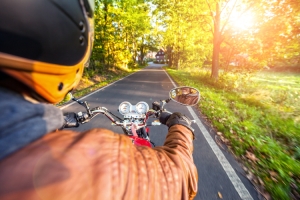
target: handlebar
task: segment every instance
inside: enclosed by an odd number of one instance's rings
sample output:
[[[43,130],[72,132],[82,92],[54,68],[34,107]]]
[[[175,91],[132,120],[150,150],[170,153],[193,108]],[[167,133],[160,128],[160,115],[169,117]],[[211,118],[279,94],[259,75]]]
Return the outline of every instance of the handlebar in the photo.
[[[124,126],[124,128],[127,124],[125,121],[121,122],[114,119],[114,117],[118,118],[119,120],[123,120],[108,111],[108,109],[104,107],[97,107],[93,109],[91,109],[91,113],[92,115],[91,119],[98,114],[103,114],[114,123],[114,125],[120,126]],[[149,110],[146,114],[146,116],[142,124],[138,124],[136,125],[141,126],[145,125],[149,117],[155,115],[157,118],[158,111],[153,110]],[[162,123],[158,122],[153,122],[150,124],[146,124],[150,126],[150,125],[154,126],[155,125],[159,125]],[[132,123],[128,123],[128,126],[129,125],[133,124]]]
[[[81,123],[86,123],[92,119],[99,114],[103,114],[111,121],[112,121],[113,125],[124,127],[129,126],[127,125],[131,125],[135,122],[127,122],[123,120],[109,111],[107,108],[103,107],[96,107],[92,109],[90,109],[88,103],[85,101],[81,101],[77,99],[74,97],[72,97],[72,100],[75,101],[84,107],[85,107],[86,111],[87,112],[79,112],[77,115],[76,119]],[[159,122],[155,122],[147,123],[147,121],[151,116],[155,116],[155,118],[158,118],[161,112],[165,110],[164,108],[165,104],[166,104],[172,100],[170,99],[166,99],[168,100],[160,100],[160,102],[157,101],[152,103],[152,109],[148,111],[145,115],[145,117],[142,123],[136,124],[138,126],[146,126],[144,125],[150,126],[161,125],[161,123]]]
[[[156,101],[152,103],[152,109],[148,110],[146,114],[143,116],[135,117],[137,116],[126,117],[126,115],[124,120],[109,111],[107,108],[103,107],[96,107],[92,109],[90,109],[88,104],[85,100],[84,102],[77,99],[73,97],[72,100],[75,101],[84,107],[85,107],[86,111],[87,112],[80,112],[74,115],[76,121],[82,124],[89,122],[92,119],[99,114],[104,114],[112,123],[112,125],[119,126],[126,132],[127,127],[134,125],[135,126],[140,127],[161,125],[161,123],[157,120],[153,122],[148,122],[149,117],[154,116],[154,118],[159,118],[160,114],[164,111],[166,111],[164,108],[165,104],[167,104],[172,99],[162,100],[160,102]],[[191,120],[192,123],[195,123],[195,120]],[[72,127],[71,124],[70,127]]]
[[[122,119],[110,112],[107,108],[103,107],[96,107],[92,109],[89,109],[89,113],[83,112],[79,112],[77,115],[78,118],[80,122],[85,122],[83,121],[89,120],[96,116],[98,114],[103,114],[108,118],[114,123],[118,124],[118,121],[114,119],[116,118],[120,120],[122,120]],[[151,110],[149,110],[146,114],[146,118],[157,113],[157,111]]]

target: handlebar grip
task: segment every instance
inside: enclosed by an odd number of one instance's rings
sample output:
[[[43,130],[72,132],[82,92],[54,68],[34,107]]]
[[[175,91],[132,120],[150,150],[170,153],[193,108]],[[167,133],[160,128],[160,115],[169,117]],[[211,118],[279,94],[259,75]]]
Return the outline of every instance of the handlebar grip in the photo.
[[[159,120],[161,123],[166,125],[166,123],[169,118],[172,114],[172,113],[168,111],[165,111],[161,113],[159,119]]]

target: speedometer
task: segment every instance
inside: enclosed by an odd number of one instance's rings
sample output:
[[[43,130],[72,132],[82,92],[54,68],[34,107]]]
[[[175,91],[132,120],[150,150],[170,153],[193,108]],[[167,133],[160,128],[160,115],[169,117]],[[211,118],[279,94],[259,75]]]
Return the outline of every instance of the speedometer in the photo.
[[[138,102],[135,107],[136,107],[136,110],[138,114],[146,114],[149,109],[149,107],[147,103],[142,101],[140,102]]]
[[[119,106],[119,110],[120,114],[124,115],[130,113],[131,112],[131,108],[132,106],[129,102],[125,101],[126,102],[122,102]]]

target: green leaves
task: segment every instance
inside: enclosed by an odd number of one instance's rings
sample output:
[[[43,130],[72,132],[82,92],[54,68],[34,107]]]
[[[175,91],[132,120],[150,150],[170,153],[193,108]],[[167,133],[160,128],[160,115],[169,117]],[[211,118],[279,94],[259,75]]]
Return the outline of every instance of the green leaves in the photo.
[[[211,67],[215,70],[213,74],[217,79],[219,69],[229,71],[233,70],[256,71],[266,68],[285,66],[293,66],[299,68],[300,58],[300,2],[291,0],[281,1],[271,1],[267,0],[259,1],[247,1],[225,0],[220,1],[206,0],[182,1],[156,0],[152,2],[157,5],[156,13],[158,25],[165,27],[160,30],[163,40],[162,45],[164,48],[171,47],[170,58],[172,58],[170,64],[178,69],[189,67]]]
[[[131,63],[135,63],[138,55],[145,54],[148,48],[143,48],[142,52],[138,53],[138,51],[141,51],[140,47],[147,43],[146,41],[147,35],[149,35],[151,30],[150,19],[150,6],[147,2],[140,0],[127,0],[123,1],[109,0],[96,0],[95,23],[95,39],[93,52],[91,60],[100,62],[102,66],[110,67],[114,67],[116,66],[126,68]]]

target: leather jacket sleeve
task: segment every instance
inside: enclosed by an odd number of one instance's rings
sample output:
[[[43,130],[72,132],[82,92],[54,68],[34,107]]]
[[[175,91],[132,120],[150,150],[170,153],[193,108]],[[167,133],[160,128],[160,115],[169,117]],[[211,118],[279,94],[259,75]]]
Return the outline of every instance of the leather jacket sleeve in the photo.
[[[198,175],[197,170],[194,164],[192,155],[193,151],[193,140],[194,136],[190,130],[183,126],[179,125],[175,125],[170,128],[163,147],[157,147],[165,152],[166,157],[170,158],[170,162],[174,162],[179,173],[183,173],[185,184],[184,182],[182,190],[183,194],[181,199],[193,199],[196,195],[198,188],[197,181],[198,183]]]
[[[168,200],[185,199],[193,199],[197,191],[197,171],[192,156],[193,147],[192,142],[192,133],[182,125],[174,125],[169,130],[164,146],[153,148],[134,146],[130,139],[126,136],[102,129],[95,129],[81,133],[69,131],[60,131],[48,134],[5,159],[0,162],[0,184],[0,199],[30,199],[55,200],[100,199],[126,199],[130,200],[153,199],[164,199]]]

